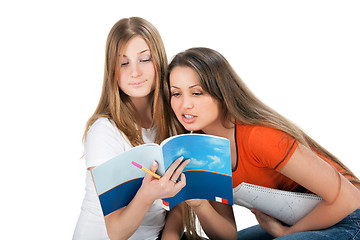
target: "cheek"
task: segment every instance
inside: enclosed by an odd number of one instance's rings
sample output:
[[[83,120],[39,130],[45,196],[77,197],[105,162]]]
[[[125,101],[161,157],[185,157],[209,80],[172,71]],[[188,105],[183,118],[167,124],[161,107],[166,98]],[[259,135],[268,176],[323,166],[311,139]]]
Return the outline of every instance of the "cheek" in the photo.
[[[220,104],[216,101],[212,99],[208,99],[210,100],[208,101],[204,104],[202,108],[207,110],[206,111],[214,118],[218,118],[220,114]],[[208,110],[211,109],[210,111]]]
[[[152,81],[151,86],[152,90],[154,90],[156,85],[156,74],[155,69],[153,64],[149,64],[149,66],[147,66],[145,71],[142,72],[146,74],[144,77],[150,81]]]
[[[175,105],[172,97],[170,100],[171,109],[172,108],[174,111]]]
[[[178,111],[178,104],[176,100],[177,99],[171,98],[170,103],[171,107],[173,110],[176,115]]]
[[[121,86],[126,78],[127,74],[128,76],[126,69],[121,69],[118,76],[117,80],[119,88],[120,86],[121,88]]]
[[[119,87],[121,88],[121,82],[122,84],[121,80],[121,76],[119,76],[117,80],[118,86]]]
[[[153,76],[151,77],[155,78],[155,68],[154,64],[150,64],[150,63],[146,65],[145,64],[143,71],[144,73],[145,71],[148,76]]]

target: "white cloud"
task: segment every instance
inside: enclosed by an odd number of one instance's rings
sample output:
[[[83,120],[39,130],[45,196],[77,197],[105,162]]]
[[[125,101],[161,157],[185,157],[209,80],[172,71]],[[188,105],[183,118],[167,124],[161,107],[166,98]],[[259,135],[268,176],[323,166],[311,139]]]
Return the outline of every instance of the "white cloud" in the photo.
[[[187,153],[187,152],[184,148],[180,148],[178,152],[177,151],[176,156],[181,156]]]
[[[208,159],[209,157],[212,161],[209,165],[209,167],[210,169],[214,167],[220,168],[224,167],[224,164],[222,163],[220,158],[216,156],[210,156],[209,154]]]
[[[195,167],[203,166],[207,164],[208,163],[207,161],[203,161],[195,159],[196,158],[191,158],[191,160],[189,164],[190,164]]]
[[[224,149],[215,147],[213,150],[217,152],[219,152],[223,153],[224,151]]]

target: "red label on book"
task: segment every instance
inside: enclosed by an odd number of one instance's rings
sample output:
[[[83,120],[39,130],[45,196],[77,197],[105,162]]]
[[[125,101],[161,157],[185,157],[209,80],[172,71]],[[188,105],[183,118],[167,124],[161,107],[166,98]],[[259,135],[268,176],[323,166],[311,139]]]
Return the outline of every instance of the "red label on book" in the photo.
[[[166,206],[169,207],[169,203],[163,200],[162,199],[162,203]]]
[[[224,198],[216,197],[215,196],[215,200],[218,202],[219,202],[223,203],[228,204],[228,200]]]

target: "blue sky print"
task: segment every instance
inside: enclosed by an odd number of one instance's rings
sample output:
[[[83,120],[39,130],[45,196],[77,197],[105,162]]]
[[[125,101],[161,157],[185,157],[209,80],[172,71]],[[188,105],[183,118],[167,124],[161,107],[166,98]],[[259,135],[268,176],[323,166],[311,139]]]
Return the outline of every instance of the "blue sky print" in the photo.
[[[166,169],[176,158],[182,156],[186,159],[191,159],[190,163],[187,166],[183,171],[194,170],[201,170],[214,172],[218,172],[224,174],[231,175],[231,166],[229,142],[227,139],[203,134],[188,134],[186,135],[179,136],[166,143],[163,147],[164,160]],[[182,136],[186,136],[185,138]]]

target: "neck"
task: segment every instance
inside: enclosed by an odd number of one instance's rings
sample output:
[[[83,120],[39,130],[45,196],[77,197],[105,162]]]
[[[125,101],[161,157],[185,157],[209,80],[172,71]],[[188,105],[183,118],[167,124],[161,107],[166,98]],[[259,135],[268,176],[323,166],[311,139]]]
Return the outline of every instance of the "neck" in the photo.
[[[207,134],[223,137],[229,139],[231,142],[234,136],[235,125],[231,122],[230,121],[225,124],[219,123],[214,126],[209,127],[202,129],[203,132]]]
[[[151,101],[149,97],[146,97],[142,98],[132,98],[131,100],[135,108],[139,118],[140,118],[141,124],[143,128],[150,128],[152,123],[152,106],[150,101]]]

